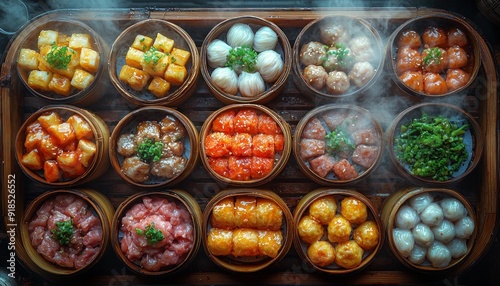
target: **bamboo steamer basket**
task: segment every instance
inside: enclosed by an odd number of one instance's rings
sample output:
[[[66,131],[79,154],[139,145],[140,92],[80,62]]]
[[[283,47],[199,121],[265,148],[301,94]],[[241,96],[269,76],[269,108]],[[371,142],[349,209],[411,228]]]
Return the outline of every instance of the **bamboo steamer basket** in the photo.
[[[122,118],[114,128],[109,141],[109,155],[113,169],[126,182],[135,186],[145,188],[155,188],[175,185],[188,177],[195,167],[198,161],[199,155],[199,137],[197,129],[190,119],[179,111],[172,108],[161,106],[147,106],[136,109]],[[179,121],[186,131],[186,136],[182,141],[184,147],[183,155],[187,160],[184,170],[178,173],[171,178],[151,177],[144,182],[137,182],[125,175],[121,168],[124,157],[117,152],[117,143],[121,134],[128,133],[134,133],[138,124],[143,121],[155,121],[159,122],[167,116]]]
[[[122,262],[131,270],[135,273],[145,276],[152,277],[159,277],[172,274],[177,273],[187,268],[192,261],[196,258],[201,242],[202,236],[201,226],[202,218],[202,211],[199,205],[193,196],[183,190],[177,189],[166,189],[161,191],[151,191],[138,193],[127,198],[120,204],[116,210],[111,227],[111,244],[114,251]],[[147,196],[163,198],[170,202],[174,202],[184,208],[189,212],[193,228],[193,245],[182,260],[175,265],[163,268],[158,271],[152,271],[146,270],[134,262],[129,260],[123,252],[120,245],[123,234],[121,230],[122,219],[131,208],[135,205],[142,202],[143,198]]]
[[[203,42],[201,48],[201,73],[211,93],[220,101],[225,104],[250,103],[261,104],[265,104],[277,97],[282,92],[284,88],[291,70],[292,62],[291,56],[292,54],[291,47],[286,35],[277,25],[270,21],[259,17],[249,15],[245,15],[227,19],[219,23],[208,33]],[[212,81],[211,75],[214,69],[210,67],[207,61],[208,54],[207,49],[211,42],[218,39],[226,42],[227,31],[236,23],[248,24],[252,29],[254,33],[261,27],[270,27],[277,35],[278,41],[275,50],[281,57],[283,61],[283,70],[277,79],[271,83],[266,83],[266,87],[265,91],[253,97],[243,97],[239,91],[235,96],[226,92]]]
[[[500,2],[497,0],[475,0],[476,4],[480,12],[496,25],[500,25]]]
[[[275,112],[266,106],[255,104],[231,104],[221,108],[212,113],[205,121],[200,130],[200,154],[201,160],[205,168],[212,177],[220,184],[225,186],[229,185],[243,187],[253,187],[261,185],[271,181],[274,178],[283,170],[289,158],[291,151],[291,129],[288,123]],[[247,110],[247,109],[256,111],[258,115],[262,114],[270,116],[277,124],[278,127],[283,135],[283,150],[275,153],[273,169],[268,174],[259,178],[251,178],[248,180],[241,180],[231,179],[229,175],[225,176],[215,171],[210,164],[205,145],[207,141],[206,137],[212,133],[212,127],[214,122],[218,116],[226,112],[235,111],[236,113],[240,110]]]
[[[125,29],[115,40],[112,45],[109,56],[108,69],[110,79],[112,83],[121,95],[131,103],[136,106],[146,106],[159,105],[175,107],[181,104],[191,96],[196,91],[197,85],[197,81],[200,71],[200,59],[197,47],[190,35],[183,29],[179,26],[171,22],[160,19],[147,19],[134,24]],[[127,52],[137,35],[144,35],[155,39],[158,32],[174,41],[174,48],[179,48],[190,52],[190,59],[186,62],[186,67],[188,74],[184,82],[179,86],[172,86],[165,97],[157,98],[147,89],[150,82],[140,91],[135,90],[119,79],[119,74],[122,67],[126,64],[125,60]]]
[[[388,149],[390,159],[401,175],[418,184],[423,184],[427,186],[443,186],[452,184],[462,180],[475,169],[481,158],[484,147],[484,139],[479,125],[473,117],[469,113],[454,105],[445,103],[430,102],[413,105],[401,112],[393,121],[387,129],[386,133]],[[429,177],[424,177],[413,174],[409,166],[400,161],[397,157],[395,146],[395,139],[400,133],[401,126],[406,123],[421,116],[424,113],[435,115],[443,115],[455,122],[460,121],[465,121],[469,126],[470,132],[466,132],[464,136],[464,143],[466,147],[470,149],[470,157],[455,174],[448,179],[442,181],[433,179]]]
[[[291,212],[282,198],[272,191],[252,188],[233,188],[223,190],[214,195],[205,208],[203,215],[202,230],[203,240],[203,245],[206,255],[218,266],[231,272],[242,273],[251,273],[261,271],[276,264],[287,255],[292,243],[294,228],[293,220]],[[237,257],[233,255],[213,255],[210,250],[207,243],[207,239],[209,232],[212,228],[211,220],[213,211],[219,202],[229,198],[235,199],[241,196],[265,199],[272,201],[282,210],[282,225],[280,230],[283,238],[281,247],[274,258],[268,256],[262,255],[254,257]]]
[[[97,102],[102,96],[106,88],[105,83],[107,80],[107,74],[105,70],[109,48],[100,36],[89,26],[83,22],[63,17],[56,20],[47,18],[32,21],[24,27],[24,31],[30,31],[21,39],[21,43],[16,53],[16,60],[22,48],[28,48],[39,52],[37,45],[39,33],[43,30],[53,30],[69,36],[73,33],[78,33],[89,34],[91,37],[91,43],[99,55],[99,66],[97,71],[93,73],[94,79],[91,84],[82,90],[74,89],[69,96],[65,96],[59,95],[54,92],[37,90],[31,87],[28,83],[28,78],[29,72],[17,66],[17,72],[23,84],[33,95],[49,104],[69,104],[82,107],[89,106]]]
[[[31,114],[27,120],[22,124],[16,136],[15,147],[16,160],[24,173],[31,179],[46,186],[59,188],[64,187],[75,186],[90,182],[96,179],[105,173],[109,167],[110,163],[108,153],[110,133],[107,124],[97,115],[85,109],[68,105],[48,105]],[[64,180],[56,182],[47,182],[43,176],[43,171],[34,171],[28,168],[21,163],[21,159],[25,150],[24,146],[26,129],[29,125],[37,120],[37,118],[47,112],[55,112],[59,114],[64,121],[69,117],[74,114],[78,115],[88,122],[94,134],[94,141],[97,150],[92,161],[81,176],[68,180]]]
[[[297,205],[293,214],[294,226],[294,233],[293,237],[295,249],[302,260],[306,262],[312,268],[323,273],[338,275],[353,273],[358,272],[367,267],[375,258],[384,245],[384,228],[377,209],[373,203],[364,195],[352,189],[335,189],[323,187],[312,191],[303,196]],[[309,210],[311,205],[320,199],[324,199],[333,196],[336,202],[336,214],[340,216],[341,200],[348,198],[354,198],[366,206],[367,214],[367,221],[372,221],[376,224],[378,235],[369,239],[376,240],[376,244],[371,248],[364,251],[361,262],[356,266],[349,268],[342,267],[335,261],[325,266],[321,266],[314,263],[308,253],[308,248],[309,244],[302,240],[299,234],[299,223],[303,217],[310,214]],[[320,240],[329,241],[327,236],[327,225],[321,225],[324,229],[324,233]],[[353,240],[353,232],[360,224],[351,223],[352,231],[350,235],[350,240]],[[320,213],[324,216],[326,211]],[[364,237],[365,241],[368,237]],[[333,245],[337,243],[330,243]]]
[[[393,80],[399,88],[408,94],[419,99],[439,101],[443,101],[443,97],[455,97],[462,96],[470,85],[474,82],[481,66],[481,55],[478,41],[475,35],[476,31],[466,20],[461,17],[450,14],[437,13],[430,15],[425,15],[413,18],[407,21],[398,27],[389,38],[387,46],[387,58],[388,70],[390,70]],[[397,66],[398,40],[404,32],[412,30],[422,35],[425,29],[431,26],[441,28],[447,31],[452,28],[459,28],[467,38],[468,44],[462,48],[467,52],[467,64],[461,69],[470,75],[470,79],[465,84],[459,88],[454,90],[448,90],[444,94],[435,95],[429,94],[424,91],[418,91],[411,88],[399,79]],[[419,53],[425,48],[422,40],[422,45],[418,51]],[[440,74],[446,79],[446,70]]]
[[[381,38],[377,30],[366,20],[358,17],[343,15],[331,16],[325,16],[312,21],[303,28],[297,36],[293,46],[293,53],[292,57],[293,61],[293,70],[294,82],[298,89],[303,93],[319,103],[328,103],[333,101],[337,101],[353,100],[370,92],[370,87],[378,80],[383,71],[385,57]],[[330,23],[339,24],[346,28],[348,34],[354,36],[363,35],[370,39],[374,55],[373,59],[368,60],[373,67],[374,71],[373,77],[360,87],[358,87],[351,81],[349,89],[345,93],[339,94],[328,93],[325,87],[318,89],[314,87],[309,82],[303,75],[303,71],[306,66],[301,63],[300,56],[302,47],[312,41],[318,42],[322,43],[321,36],[321,26]]]
[[[45,192],[34,199],[28,206],[24,214],[20,232],[21,242],[24,249],[31,260],[26,262],[30,269],[48,280],[57,281],[64,281],[69,282],[69,280],[82,275],[90,269],[96,266],[106,252],[109,246],[111,225],[114,214],[114,209],[111,203],[107,197],[101,193],[92,189],[83,188],[81,189],[58,189]],[[29,223],[43,203],[50,199],[54,199],[57,195],[74,195],[84,200],[92,211],[100,220],[102,227],[102,240],[98,254],[88,265],[80,269],[70,269],[62,267],[50,262],[40,255],[32,245],[28,228]]]
[[[375,118],[371,115],[369,111],[359,106],[348,104],[338,104],[334,103],[320,106],[310,111],[300,120],[295,129],[293,140],[293,153],[299,167],[304,174],[312,180],[321,185],[326,186],[342,186],[351,185],[366,179],[378,166],[382,160],[384,149],[384,136],[383,129]],[[352,116],[357,118],[358,122],[365,122],[366,124],[361,125],[359,129],[372,129],[375,140],[375,144],[367,144],[377,147],[378,151],[371,165],[367,168],[356,164],[350,159],[348,159],[349,163],[356,168],[358,176],[348,179],[342,180],[336,177],[333,170],[329,170],[327,174],[323,176],[314,171],[311,167],[310,158],[304,159],[301,155],[301,141],[304,137],[303,134],[306,129],[309,122],[314,119],[318,119],[324,128],[328,126],[323,117],[323,115],[331,112],[346,113],[347,117],[344,122],[349,121],[348,117]],[[336,156],[337,152],[331,156]],[[324,154],[327,154],[326,149]]]
[[[404,266],[413,271],[429,274],[445,274],[452,271],[462,263],[469,255],[474,247],[479,225],[474,210],[466,198],[455,190],[442,188],[409,187],[398,191],[386,198],[381,207],[381,219],[386,232],[386,238],[390,249],[393,256],[397,258]],[[394,222],[396,218],[398,210],[412,198],[426,193],[435,195],[434,202],[439,202],[440,199],[448,197],[454,198],[461,202],[466,209],[469,217],[471,218],[474,224],[474,230],[467,242],[467,250],[465,254],[458,258],[453,258],[448,266],[440,268],[433,267],[427,259],[420,265],[411,262],[408,258],[403,256],[398,250],[395,243],[393,235],[393,231],[395,227]]]

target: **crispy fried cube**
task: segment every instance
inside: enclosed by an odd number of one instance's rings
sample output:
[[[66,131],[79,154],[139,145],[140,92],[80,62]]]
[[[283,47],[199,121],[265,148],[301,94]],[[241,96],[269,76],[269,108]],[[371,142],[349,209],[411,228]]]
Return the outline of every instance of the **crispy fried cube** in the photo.
[[[50,82],[49,83],[49,89],[54,92],[60,95],[67,96],[71,93],[71,83],[70,79],[64,76],[54,73]]]
[[[176,86],[180,86],[184,82],[187,77],[187,70],[184,66],[180,66],[176,64],[169,64],[165,73],[165,79],[173,85]]]
[[[63,172],[63,176],[66,178],[75,178],[81,175],[85,172],[85,168],[79,159],[80,155],[77,151],[71,151],[69,152],[64,152],[59,155],[56,160],[59,166]]]
[[[71,79],[73,76],[76,70],[80,65],[80,58],[79,53],[75,50],[65,46],[53,46],[44,58],[39,60],[43,61],[47,66],[53,73],[57,73],[65,76]],[[69,61],[65,64],[61,64],[61,57],[69,57]]]
[[[43,167],[44,173],[44,177],[47,182],[51,183],[59,181],[62,179],[62,172],[59,168],[56,160],[48,160],[46,162],[45,160]]]
[[[43,160],[47,160],[56,159],[56,158],[62,151],[61,149],[54,138],[50,136],[46,136],[41,141],[39,149],[38,148],[39,153]]]
[[[132,89],[140,91],[141,90],[146,86],[150,77],[148,73],[139,69],[126,65],[124,65],[120,71],[119,78],[122,81],[128,84]]]
[[[51,51],[52,47],[51,45],[46,45],[39,48],[39,55],[43,57],[44,57]]]
[[[164,53],[158,50],[153,50],[153,49],[146,52],[141,60],[141,65],[143,70],[152,76],[158,76],[162,77],[170,63],[171,58]]]
[[[142,35],[137,35],[135,38],[133,43],[131,47],[132,47],[140,51],[145,51],[149,50],[153,42],[153,39],[150,37]]]
[[[251,179],[251,164],[252,160],[251,157],[244,157],[230,156],[228,161],[229,173],[229,178],[233,180],[243,181],[247,181]]]
[[[79,33],[73,33],[70,38],[68,46],[73,49],[75,50],[79,50],[82,48],[92,48],[91,38],[89,34]]]
[[[143,69],[142,68],[141,62],[144,56],[144,52],[132,47],[131,46],[128,50],[125,58],[127,66],[128,65],[139,69]]]
[[[97,149],[96,144],[89,140],[83,139],[78,142],[77,150],[81,155],[80,160],[84,167],[88,167],[91,163],[93,158],[96,153]]]
[[[87,71],[91,73],[96,73],[99,67],[100,61],[100,57],[98,52],[94,50],[89,48],[83,47],[80,51],[80,66]]]
[[[155,76],[148,87],[148,90],[152,93],[158,98],[162,98],[165,97],[170,89],[171,85],[169,82],[162,78],[157,76]]]
[[[274,146],[274,137],[273,135],[263,134],[258,134],[253,137],[253,156],[264,157],[269,158],[273,158],[275,153]]]
[[[38,38],[37,44],[38,48],[39,48],[46,45],[52,45],[58,43],[59,32],[52,30],[42,30],[39,35]]]
[[[95,77],[90,73],[82,69],[76,69],[73,77],[71,80],[71,86],[72,86],[80,90],[82,90],[88,87],[93,81]]]
[[[38,149],[41,143],[42,139],[48,135],[48,134],[42,127],[41,129],[41,125],[39,122],[35,121],[34,123],[30,124],[27,128],[27,132],[25,139],[24,146],[27,152],[29,152],[34,149]],[[36,125],[36,128],[32,127]]]
[[[71,125],[76,135],[76,139],[79,140],[83,139],[92,140],[94,139],[94,134],[89,123],[83,118],[76,114],[71,116],[65,121]]]
[[[46,129],[52,125],[56,125],[62,123],[63,121],[59,114],[55,112],[51,111],[49,111],[44,113],[37,118],[37,121],[40,122],[42,128]]]
[[[38,68],[39,60],[38,61],[39,55],[37,51],[30,49],[24,48],[20,50],[20,51],[17,63],[23,69],[34,70]]]
[[[185,66],[188,61],[190,58],[191,54],[189,51],[177,48],[173,48],[171,54],[171,55],[173,58],[172,62],[178,65]]]
[[[246,133],[238,133],[233,136],[232,141],[231,149],[234,156],[252,156],[252,137],[250,134]]]
[[[32,170],[41,170],[43,167],[43,162],[42,158],[36,150],[33,150],[28,153],[24,154],[21,159],[21,163],[28,168]]]
[[[48,128],[47,127],[47,132],[53,137],[60,146],[64,146],[76,140],[76,136],[75,133],[71,124],[67,122],[62,123],[57,125],[53,125]]]
[[[153,47],[166,53],[170,53],[172,51],[174,44],[174,40],[169,38],[165,36],[160,33],[157,33],[157,35],[153,44]]]
[[[44,91],[50,91],[49,84],[52,78],[52,72],[47,71],[33,70],[29,73],[28,80],[28,85],[32,87],[34,89]]]
[[[70,43],[71,36],[63,33],[59,32],[57,42],[56,44],[59,46],[69,46],[69,41]]]

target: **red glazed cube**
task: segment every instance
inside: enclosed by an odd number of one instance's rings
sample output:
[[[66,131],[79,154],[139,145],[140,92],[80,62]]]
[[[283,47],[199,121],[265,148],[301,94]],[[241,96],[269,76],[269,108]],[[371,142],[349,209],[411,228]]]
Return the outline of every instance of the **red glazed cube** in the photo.
[[[259,179],[264,177],[269,174],[272,170],[274,165],[274,159],[272,158],[267,158],[254,156],[252,158],[251,171],[251,175],[252,179]]]
[[[233,136],[231,150],[233,155],[236,156],[252,156],[252,137],[250,134],[246,133],[238,133]]]
[[[241,109],[243,110],[239,110],[234,119],[234,131],[236,132],[249,133],[253,135],[257,134],[258,132],[258,116],[256,111],[252,109]]]
[[[53,160],[48,160],[44,162],[44,168],[43,166],[44,173],[44,177],[47,182],[51,183],[59,181],[62,179],[62,173],[58,166],[57,161]]]
[[[233,134],[234,130],[234,118],[236,114],[234,110],[227,110],[218,115],[214,120],[212,124],[212,132],[223,132],[227,134]]]
[[[60,124],[55,125],[51,125],[47,130],[48,133],[55,138],[58,143],[62,146],[64,146],[76,140],[76,135],[73,128],[70,123],[65,122]]]
[[[325,143],[323,140],[311,139],[301,139],[300,144],[300,154],[301,158],[305,159],[309,159],[315,157],[325,154]]]
[[[273,118],[266,114],[260,114],[258,117],[258,131],[259,133],[268,134],[275,135],[273,134],[281,133],[281,129]]]
[[[229,159],[228,163],[229,169],[229,178],[233,180],[243,181],[247,181],[251,179],[251,157],[242,157],[230,156]]]
[[[213,158],[209,157],[208,160],[209,165],[213,171],[221,176],[225,177],[229,177],[229,163],[228,158]]]
[[[275,151],[279,152],[284,150],[284,135],[282,134],[275,134],[274,137],[274,141],[275,145],[274,147]]]
[[[333,170],[336,176],[339,180],[348,180],[356,178],[358,174],[356,170],[346,159],[342,159],[334,165]]]
[[[272,158],[274,158],[275,151],[274,148],[274,136],[272,135],[260,134],[253,136],[253,156]]]
[[[311,167],[311,168],[315,173],[321,177],[326,177],[326,176],[333,168],[336,162],[334,158],[329,155],[326,154],[319,156],[310,160],[309,163]]]
[[[370,168],[374,163],[375,162],[379,152],[379,148],[375,146],[359,145],[358,145],[353,152],[352,157],[351,157],[353,162],[358,164],[366,168]]]
[[[230,156],[231,154],[232,136],[226,134],[221,132],[215,132],[208,135],[205,139],[204,146],[207,156],[212,157],[219,157]]]

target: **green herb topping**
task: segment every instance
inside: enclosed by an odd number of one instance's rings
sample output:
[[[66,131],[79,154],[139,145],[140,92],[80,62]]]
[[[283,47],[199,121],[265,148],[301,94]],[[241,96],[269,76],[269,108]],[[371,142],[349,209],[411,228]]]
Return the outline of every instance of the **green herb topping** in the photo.
[[[234,70],[238,70],[242,69],[242,70],[250,73],[255,71],[255,67],[258,53],[249,46],[244,45],[244,46],[233,48],[228,53],[226,67],[230,67]]]
[[[52,45],[51,49],[47,54],[45,58],[48,64],[52,67],[56,69],[61,70],[66,69],[68,65],[71,61],[72,54],[73,54],[77,53],[75,51],[65,46],[60,46],[60,47],[54,44],[55,45]]]
[[[57,227],[52,230],[53,239],[54,238],[58,241],[60,245],[69,245],[71,239],[73,235],[73,231],[74,229],[73,224],[71,220],[67,220],[69,221],[62,221],[56,222],[56,226]]]
[[[336,59],[335,67],[327,67],[325,68],[335,69],[337,68],[342,69],[346,69],[353,65],[354,61],[354,58],[350,51],[345,45],[341,43],[336,43],[333,49],[328,49],[327,45],[325,47],[327,50],[326,54],[323,60],[325,64],[329,64],[328,57],[334,56]]]
[[[155,142],[155,140],[151,139],[145,139],[143,143],[139,144],[139,145],[137,149],[138,153],[138,155],[142,160],[147,161],[151,161],[156,162],[160,160],[162,154],[162,150],[164,146],[164,144],[163,143],[159,141]]]
[[[155,228],[155,224],[153,221],[151,224],[146,226],[145,230],[139,229],[141,228],[136,228],[136,234],[140,236],[141,236],[145,235],[147,240],[148,244],[154,244],[164,239],[165,237],[161,231]]]
[[[341,127],[337,127],[335,130],[327,134],[325,138],[326,146],[326,151],[331,154],[335,154],[339,152],[349,152],[355,149],[355,145],[352,142],[348,133]]]
[[[153,65],[157,65],[160,60],[165,56],[165,53],[162,52],[157,49],[153,46],[149,49],[149,50],[145,52],[143,56],[144,62],[148,64],[153,63]]]
[[[395,137],[395,147],[396,157],[404,164],[409,166],[411,173],[423,177],[429,177],[435,180],[443,181],[449,179],[460,167],[468,157],[463,135],[468,128],[468,124],[460,124],[442,116],[431,116],[424,113],[421,117],[413,120],[401,126],[400,134]]]
[[[428,52],[427,56],[423,59],[424,63],[426,66],[434,62],[437,64],[440,64],[440,59],[442,55],[442,51],[437,47],[435,47],[425,50]]]

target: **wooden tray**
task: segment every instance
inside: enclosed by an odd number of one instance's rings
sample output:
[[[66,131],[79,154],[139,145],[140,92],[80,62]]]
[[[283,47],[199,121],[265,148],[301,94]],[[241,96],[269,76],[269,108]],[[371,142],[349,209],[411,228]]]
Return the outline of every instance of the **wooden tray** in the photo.
[[[195,260],[185,272],[167,278],[169,282],[177,284],[236,284],[247,279],[257,284],[330,284],[334,281],[343,284],[400,284],[435,281],[465,273],[477,262],[490,247],[496,229],[498,173],[497,75],[493,57],[488,45],[477,32],[482,56],[482,67],[476,82],[469,90],[467,98],[461,103],[461,107],[472,113],[479,122],[485,137],[485,151],[478,168],[461,183],[452,187],[466,196],[475,208],[479,222],[479,233],[476,246],[466,261],[453,271],[434,276],[411,272],[395,259],[386,244],[374,262],[361,272],[354,275],[335,277],[318,273],[303,263],[292,248],[284,259],[269,269],[254,274],[237,274],[225,271],[213,264],[201,248]],[[151,18],[164,19],[174,22],[186,30],[200,48],[204,38],[214,25],[227,18],[240,15],[254,15],[271,20],[283,29],[292,45],[296,36],[307,23],[326,14],[359,16],[369,21],[380,33],[384,43],[397,26],[412,17],[446,11],[423,8],[406,8],[392,10],[378,9],[360,10],[346,9],[266,9],[176,9],[158,10],[136,9],[84,10],[58,10],[46,13],[32,21],[71,15],[74,19],[82,20],[96,30],[110,46],[115,38],[123,29],[140,20]],[[25,178],[16,163],[13,150],[15,134],[25,118],[45,104],[29,94],[20,82],[15,69],[15,52],[21,43],[17,39],[27,31],[23,30],[11,42],[6,53],[0,76],[1,92],[1,124],[2,198],[2,215],[6,225],[20,222],[26,204],[46,190]],[[301,197],[319,186],[308,179],[300,170],[292,157],[280,175],[262,188],[272,190],[282,197],[292,212]],[[387,196],[400,189],[408,186],[408,182],[398,175],[385,153],[383,161],[376,171],[365,181],[352,187],[368,196],[378,208]],[[139,283],[160,283],[165,281],[136,276],[121,263],[113,252],[109,252],[99,264],[81,279],[84,284]],[[380,78],[379,91],[368,97],[377,101],[361,100],[356,104],[372,110],[388,110],[389,114],[374,114],[385,128],[402,109],[395,107],[393,103],[414,101],[396,88],[388,75]],[[289,122],[293,129],[305,113],[315,107],[314,102],[300,93],[296,88],[291,74],[283,94],[267,104]],[[201,76],[197,92],[178,109],[190,118],[199,129],[209,114],[223,105],[210,94]],[[176,187],[193,194],[203,209],[213,195],[227,186],[216,185],[200,163],[188,178]],[[106,120],[111,132],[118,120],[133,109],[110,84],[101,101],[90,109]],[[109,197],[115,207],[127,197],[141,190],[127,184],[111,168],[100,179],[85,186],[101,191]],[[15,175],[15,221],[8,221],[7,192],[13,188],[6,183]],[[23,250],[18,235],[16,246],[17,258],[27,269],[32,267],[30,259]],[[44,279],[33,274],[34,279]]]

